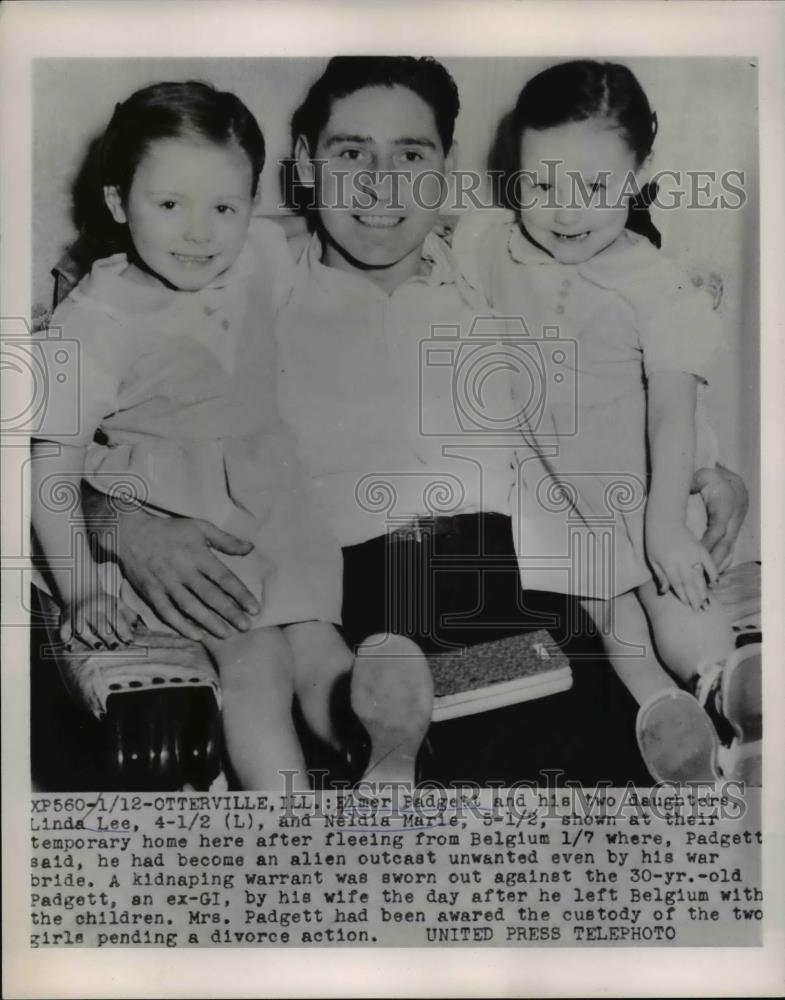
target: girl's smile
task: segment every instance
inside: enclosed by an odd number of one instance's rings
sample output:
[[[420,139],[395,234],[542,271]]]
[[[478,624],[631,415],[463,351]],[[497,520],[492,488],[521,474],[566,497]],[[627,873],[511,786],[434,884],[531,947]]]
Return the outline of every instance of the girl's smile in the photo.
[[[635,157],[618,128],[597,118],[541,129],[525,128],[521,142],[521,221],[529,237],[559,262],[569,264],[583,263],[612,246],[625,229],[628,211],[628,199],[637,189],[642,171],[636,166]]]

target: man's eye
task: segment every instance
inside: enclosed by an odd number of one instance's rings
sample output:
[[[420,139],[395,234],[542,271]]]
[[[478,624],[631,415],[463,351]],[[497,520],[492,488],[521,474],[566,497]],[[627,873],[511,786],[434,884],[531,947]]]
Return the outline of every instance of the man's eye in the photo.
[[[420,152],[416,150],[407,150],[403,152],[402,157],[404,161],[412,163],[422,161],[424,158]]]
[[[601,181],[595,181],[590,188],[591,193],[594,193],[598,191],[605,190],[607,185]]]
[[[362,152],[358,149],[351,148],[342,150],[339,154],[339,158],[341,159],[353,161],[360,159]]]
[[[551,184],[544,182],[537,182],[534,186],[538,191],[546,192],[551,190]]]

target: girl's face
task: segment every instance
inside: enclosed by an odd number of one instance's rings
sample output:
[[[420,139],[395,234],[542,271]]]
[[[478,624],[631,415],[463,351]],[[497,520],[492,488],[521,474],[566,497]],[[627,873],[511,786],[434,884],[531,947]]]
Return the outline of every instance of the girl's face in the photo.
[[[304,139],[298,141],[298,159],[302,179],[311,178],[317,183],[320,220],[330,241],[325,252],[325,262],[330,266],[363,272],[390,290],[419,263],[423,241],[435,225],[443,195],[443,175],[450,162],[443,149],[432,108],[416,94],[404,86],[364,88],[334,102],[329,119],[318,139],[316,148],[311,154]]]
[[[203,289],[229,268],[243,249],[253,206],[251,163],[246,153],[236,145],[221,146],[202,139],[181,137],[154,141],[137,167],[127,197],[123,200],[115,187],[105,188],[106,202],[115,220],[128,225],[132,242],[144,270],[137,269],[138,277],[146,281],[188,291]]]
[[[557,261],[567,264],[583,263],[614,244],[625,228],[629,198],[637,191],[642,169],[636,168],[635,156],[613,123],[592,119],[539,130],[525,129],[521,139],[521,219],[529,235]]]

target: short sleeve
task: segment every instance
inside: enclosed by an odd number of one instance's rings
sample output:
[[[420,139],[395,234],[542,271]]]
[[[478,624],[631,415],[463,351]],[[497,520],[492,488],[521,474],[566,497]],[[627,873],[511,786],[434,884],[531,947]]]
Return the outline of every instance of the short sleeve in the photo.
[[[713,358],[722,337],[722,324],[713,306],[712,300],[706,292],[693,286],[685,276],[684,281],[662,290],[661,303],[641,322],[640,339],[646,375],[659,371],[689,372],[707,383]]]
[[[34,348],[45,379],[45,403],[31,432],[33,437],[73,446],[85,446],[90,443],[103,418],[116,409],[120,382],[119,367],[122,357],[123,330],[120,322],[98,308],[70,297],[55,311],[49,329],[36,333]]]

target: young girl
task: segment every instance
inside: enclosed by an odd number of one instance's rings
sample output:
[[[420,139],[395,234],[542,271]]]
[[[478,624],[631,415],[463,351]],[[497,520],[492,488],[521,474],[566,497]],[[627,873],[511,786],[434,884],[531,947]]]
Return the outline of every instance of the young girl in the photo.
[[[168,629],[125,583],[113,593],[104,566],[95,564],[77,516],[48,501],[64,481],[84,478],[106,493],[116,480],[141,484],[139,500],[163,515],[201,517],[256,546],[249,556],[225,558],[255,596],[260,609],[249,632],[202,639],[220,669],[227,748],[238,779],[244,787],[281,787],[280,769],[296,770],[295,787],[309,787],[291,716],[293,680],[306,718],[321,735],[328,729],[330,685],[351,666],[351,655],[331,622],[340,621],[340,552],[329,530],[314,516],[288,433],[278,416],[276,398],[277,359],[273,331],[276,278],[288,256],[284,236],[275,226],[260,226],[249,239],[249,226],[264,158],[264,140],[255,118],[234,94],[219,92],[205,83],[160,83],[140,90],[116,108],[98,149],[98,180],[105,216],[97,227],[108,248],[122,251],[96,261],[91,272],[55,313],[51,326],[61,328],[64,342],[78,343],[79,371],[78,401],[55,383],[48,404],[51,427],[78,405],[80,433],[33,441],[33,523],[63,615],[62,638],[98,649],[133,643],[137,614],[151,629]],[[89,702],[94,681],[86,671],[75,679]],[[185,591],[177,601],[186,614],[190,597]]]
[[[718,736],[705,709],[725,715],[719,726],[730,722],[738,755],[725,761],[725,773],[750,775],[750,765],[739,762],[760,732],[760,657],[735,650],[730,629],[707,586],[717,581],[718,569],[694,532],[689,493],[694,470],[714,461],[696,449],[696,398],[717,338],[717,322],[710,298],[693,287],[686,275],[658,252],[659,235],[640,205],[658,122],[637,79],[625,66],[577,60],[551,67],[525,85],[509,120],[508,147],[517,159],[506,179],[506,191],[516,190],[515,218],[499,224],[468,217],[459,227],[453,243],[470,284],[480,285],[497,314],[522,318],[530,336],[551,341],[540,409],[521,396],[521,422],[526,445],[519,452],[520,552],[525,586],[578,593],[602,632],[609,659],[639,704],[637,735],[643,758],[655,779],[715,779],[718,775]],[[570,559],[567,579],[538,582],[534,565],[539,552],[543,567],[574,551],[575,539],[607,530],[612,524],[611,557],[605,561]],[[690,692],[684,691],[660,665],[660,659]]]

